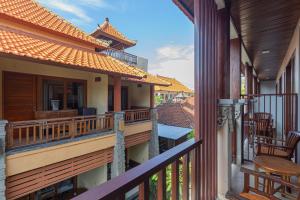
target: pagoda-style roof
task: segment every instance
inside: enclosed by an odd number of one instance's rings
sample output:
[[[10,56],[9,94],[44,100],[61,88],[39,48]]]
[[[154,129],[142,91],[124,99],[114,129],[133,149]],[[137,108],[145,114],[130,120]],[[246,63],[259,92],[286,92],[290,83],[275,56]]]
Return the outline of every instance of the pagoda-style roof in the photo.
[[[113,48],[121,50],[131,47],[136,45],[136,41],[128,39],[127,37],[120,32],[114,27],[110,23],[108,18],[106,18],[102,25],[98,25],[98,28],[90,35],[92,36],[99,39],[106,41],[107,41],[110,43],[110,47]]]
[[[159,76],[156,76],[160,79],[165,81],[171,84],[170,86],[157,86],[155,87],[155,91],[163,91],[174,92],[178,92],[193,93],[193,91],[174,78],[171,78],[157,75]]]
[[[134,67],[124,63],[110,56],[100,53],[95,52],[95,48],[106,49],[109,47],[108,43],[99,40],[85,33],[73,25],[62,18],[51,12],[39,4],[32,0],[0,0],[0,56],[45,64],[49,64],[59,66],[81,70],[132,78],[141,79],[147,75]]]
[[[78,49],[74,47],[51,41],[48,41],[23,32],[13,30],[0,26],[0,56],[14,57],[31,61],[62,66],[86,71],[90,71],[108,74],[113,74],[121,76],[140,79],[146,76],[146,74],[135,68],[107,55],[83,49]]]

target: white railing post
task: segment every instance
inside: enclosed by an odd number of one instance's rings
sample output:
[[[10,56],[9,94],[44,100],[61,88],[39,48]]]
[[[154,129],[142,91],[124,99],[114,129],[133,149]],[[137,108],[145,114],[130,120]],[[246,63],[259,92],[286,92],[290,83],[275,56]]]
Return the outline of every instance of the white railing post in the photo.
[[[1,120],[0,123],[0,199],[6,199],[5,194],[6,186],[5,188],[6,172],[6,164],[5,159],[6,161],[5,146],[6,145],[5,142],[6,132],[5,128],[7,123],[9,123],[5,120]]]
[[[114,153],[112,167],[112,177],[115,177],[120,175],[125,172],[125,144],[124,127],[125,129],[124,117],[125,113],[123,112],[115,112],[114,115],[114,131],[116,135],[116,143],[114,147]]]
[[[226,193],[230,190],[231,182],[231,174],[232,152],[232,145],[231,141],[234,124],[234,101],[230,99],[222,99],[219,101],[218,114],[218,130],[217,134],[218,152],[217,150],[218,156],[218,193],[218,199],[225,199]]]
[[[152,125],[151,138],[149,144],[149,159],[150,159],[158,155],[159,153],[159,141],[158,134],[157,117],[158,119],[157,109],[153,108],[150,110],[151,116]]]

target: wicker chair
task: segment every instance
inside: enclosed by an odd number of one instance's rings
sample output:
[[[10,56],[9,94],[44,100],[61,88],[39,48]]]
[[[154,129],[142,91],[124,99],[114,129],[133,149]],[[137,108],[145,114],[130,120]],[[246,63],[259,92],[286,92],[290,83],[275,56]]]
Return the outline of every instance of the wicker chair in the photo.
[[[290,160],[293,156],[294,151],[300,139],[300,132],[293,131],[289,131],[291,132],[288,132],[287,137],[285,141],[274,138],[270,138],[259,136],[256,137],[257,139],[256,155],[267,155],[281,157]]]
[[[286,188],[290,188],[295,191],[295,192],[294,196],[290,195],[289,194],[289,199],[295,199],[300,200],[300,186],[296,184],[282,180],[281,178],[252,170],[245,168],[242,167],[240,171],[244,173],[244,187],[243,192],[239,194],[238,199],[260,200],[279,199],[281,199],[278,197],[283,197],[283,199],[287,199],[284,197],[286,193]],[[256,186],[251,186],[251,180],[250,182],[251,176],[254,178],[258,177],[259,179],[263,180],[263,187],[257,188],[254,187]]]

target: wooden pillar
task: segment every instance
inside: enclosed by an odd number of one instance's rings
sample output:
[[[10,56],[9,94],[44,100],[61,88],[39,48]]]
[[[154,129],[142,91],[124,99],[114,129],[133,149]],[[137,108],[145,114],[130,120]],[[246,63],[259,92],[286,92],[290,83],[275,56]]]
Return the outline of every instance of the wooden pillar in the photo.
[[[246,71],[245,69],[246,74],[245,72],[246,76],[246,93],[247,95],[252,94],[253,94],[253,68],[247,64],[245,65]]]
[[[117,76],[116,75],[113,79],[114,83],[114,112],[120,112],[121,110],[121,77]]]
[[[154,108],[155,106],[155,94],[154,85],[150,85],[150,108]]]
[[[218,66],[217,60],[218,48],[219,42],[218,44],[217,9],[214,0],[195,0],[194,3],[195,47],[195,140],[203,140],[203,143],[195,153],[195,173],[193,182],[196,188],[192,188],[192,195],[194,199],[209,200],[216,199],[217,195],[217,128],[217,110],[218,88],[217,80]]]
[[[220,99],[229,99],[230,97],[230,58],[229,60],[230,52],[230,13],[228,7],[221,9],[217,11],[218,17],[217,15],[218,23],[218,75],[218,95]]]
[[[240,98],[241,86],[241,42],[239,38],[235,38],[237,39],[231,39],[230,42],[230,98],[233,99],[238,99]]]

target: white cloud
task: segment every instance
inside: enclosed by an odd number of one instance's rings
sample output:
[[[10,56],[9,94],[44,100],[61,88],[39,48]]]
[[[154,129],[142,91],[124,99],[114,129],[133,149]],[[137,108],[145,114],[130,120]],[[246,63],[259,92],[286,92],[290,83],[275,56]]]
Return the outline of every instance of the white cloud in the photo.
[[[93,21],[93,18],[88,15],[82,7],[95,8],[101,8],[112,9],[114,8],[111,4],[107,3],[107,0],[78,0],[74,1],[70,0],[39,0],[37,1],[44,5],[53,9],[58,9],[73,15],[73,16],[77,18],[72,18],[72,21],[76,21],[80,24],[89,23]]]
[[[169,45],[158,48],[156,51],[156,56],[153,63],[150,59],[149,68],[149,72],[153,74],[157,74],[161,75],[175,78],[185,84],[192,89],[194,89],[194,50],[193,45]]]
[[[92,18],[87,15],[85,11],[78,6],[75,5],[75,4],[68,0],[38,0],[39,2],[48,7],[61,10],[62,11],[67,12],[75,16],[79,19],[85,22],[91,22],[92,20]]]

